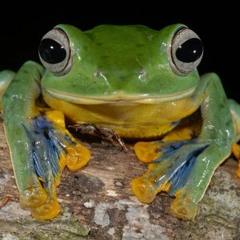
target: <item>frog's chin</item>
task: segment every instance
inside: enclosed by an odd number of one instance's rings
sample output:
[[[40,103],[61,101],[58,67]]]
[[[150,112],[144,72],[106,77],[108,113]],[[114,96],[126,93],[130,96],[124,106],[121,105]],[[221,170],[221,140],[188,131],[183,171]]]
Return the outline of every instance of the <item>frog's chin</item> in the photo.
[[[114,104],[135,103],[148,103],[150,104],[164,102],[169,102],[187,98],[193,95],[195,88],[193,87],[194,88],[190,88],[185,91],[180,92],[173,94],[158,95],[144,94],[127,94],[123,92],[115,92],[110,95],[97,96],[72,94],[73,93],[64,92],[52,89],[45,89],[43,90],[43,94],[45,94],[49,95],[54,98],[68,102],[74,103],[77,104],[106,104],[110,103]]]

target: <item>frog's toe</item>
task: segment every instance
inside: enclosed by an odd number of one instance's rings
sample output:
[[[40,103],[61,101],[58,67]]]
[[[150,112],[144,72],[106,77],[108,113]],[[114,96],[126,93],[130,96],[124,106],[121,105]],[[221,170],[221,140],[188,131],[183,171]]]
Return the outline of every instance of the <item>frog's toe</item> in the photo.
[[[53,218],[57,216],[60,212],[60,208],[59,204],[57,200],[56,191],[56,186],[51,183],[52,184],[47,184],[50,185],[44,188],[42,186],[36,186],[29,189],[20,194],[20,201],[21,207],[25,208],[30,209],[33,217],[38,220],[45,220]],[[40,181],[39,184],[40,185]]]
[[[176,192],[176,197],[173,201],[171,205],[171,211],[175,216],[184,220],[193,220],[197,214],[197,212],[198,208],[196,203],[192,202],[190,197],[182,197],[181,194],[181,189],[177,194]]]
[[[34,218],[38,220],[48,220],[54,218],[59,215],[60,211],[60,206],[56,197],[47,200],[44,204],[40,206],[35,208],[31,208],[31,213]]]
[[[44,190],[39,182],[38,184],[22,192],[20,192],[20,203],[23,208],[32,208],[40,206],[46,202],[48,197],[45,188]]]
[[[141,202],[148,203],[152,202],[154,198],[157,193],[157,189],[151,179],[145,178],[144,176],[133,179],[131,182],[131,187],[134,194]]]
[[[69,170],[74,171],[79,169],[87,164],[90,158],[90,151],[85,147],[80,144],[76,143],[75,145],[71,145],[67,147],[66,164]]]
[[[135,153],[140,161],[148,163],[149,162],[151,162],[157,158],[161,156],[160,148],[159,144],[156,142],[139,142],[134,145],[134,147]]]

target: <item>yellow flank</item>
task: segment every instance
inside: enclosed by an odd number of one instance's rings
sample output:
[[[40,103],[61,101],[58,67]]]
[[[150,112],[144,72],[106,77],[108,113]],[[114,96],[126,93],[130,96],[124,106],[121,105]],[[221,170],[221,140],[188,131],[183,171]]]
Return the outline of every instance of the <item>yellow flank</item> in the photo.
[[[140,103],[132,101],[125,101],[96,104],[76,104],[56,99],[45,93],[44,98],[47,103],[52,109],[56,109],[63,112],[66,116],[74,122],[79,124],[88,123],[110,128],[117,132],[121,137],[128,138],[148,138],[160,136],[170,131],[174,126],[174,122],[192,114],[199,106],[198,104],[193,102],[191,98],[182,99],[170,102],[144,103]]]

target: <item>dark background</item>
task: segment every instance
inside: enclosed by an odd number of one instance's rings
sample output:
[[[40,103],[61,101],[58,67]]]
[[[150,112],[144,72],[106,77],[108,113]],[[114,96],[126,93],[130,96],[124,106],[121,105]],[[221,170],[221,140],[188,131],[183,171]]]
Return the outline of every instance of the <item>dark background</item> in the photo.
[[[226,92],[227,96],[235,99],[240,102],[240,96],[239,91],[240,87],[239,66],[239,30],[239,13],[236,13],[238,6],[228,5],[220,6],[219,3],[210,10],[208,4],[205,4],[192,1],[192,5],[184,5],[182,2],[177,5],[171,2],[168,6],[156,1],[156,6],[149,2],[137,9],[137,4],[129,13],[125,13],[125,8],[129,7],[113,1],[103,14],[104,6],[98,6],[94,2],[90,2],[89,6],[82,6],[78,7],[74,4],[59,4],[55,7],[51,9],[44,3],[34,6],[21,10],[16,9],[16,13],[10,12],[7,17],[2,15],[0,17],[1,24],[0,47],[0,70],[7,69],[11,69],[15,71],[26,61],[30,59],[39,62],[37,51],[39,42],[43,35],[53,27],[60,23],[65,23],[72,24],[83,30],[86,30],[100,24],[143,24],[156,29],[160,29],[168,24],[179,23],[183,23],[187,25],[199,35],[203,42],[204,46],[204,57],[198,69],[201,75],[206,72],[216,72],[220,77]],[[147,4],[151,5],[149,11],[148,9]],[[152,12],[156,10],[157,14]]]

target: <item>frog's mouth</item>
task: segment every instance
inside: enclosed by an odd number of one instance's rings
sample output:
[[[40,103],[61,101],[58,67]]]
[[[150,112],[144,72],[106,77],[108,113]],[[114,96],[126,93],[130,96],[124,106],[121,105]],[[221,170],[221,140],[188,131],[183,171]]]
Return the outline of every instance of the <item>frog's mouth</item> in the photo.
[[[173,94],[160,95],[142,94],[134,95],[124,93],[126,92],[121,91],[115,92],[110,95],[96,96],[85,95],[81,95],[65,92],[60,91],[52,89],[44,89],[42,94],[46,94],[57,99],[77,104],[104,104],[108,103],[117,104],[126,104],[126,102],[130,103],[134,103],[153,104],[164,102],[169,102],[187,98],[193,95],[194,90],[195,92],[195,87],[188,89],[185,91]]]

